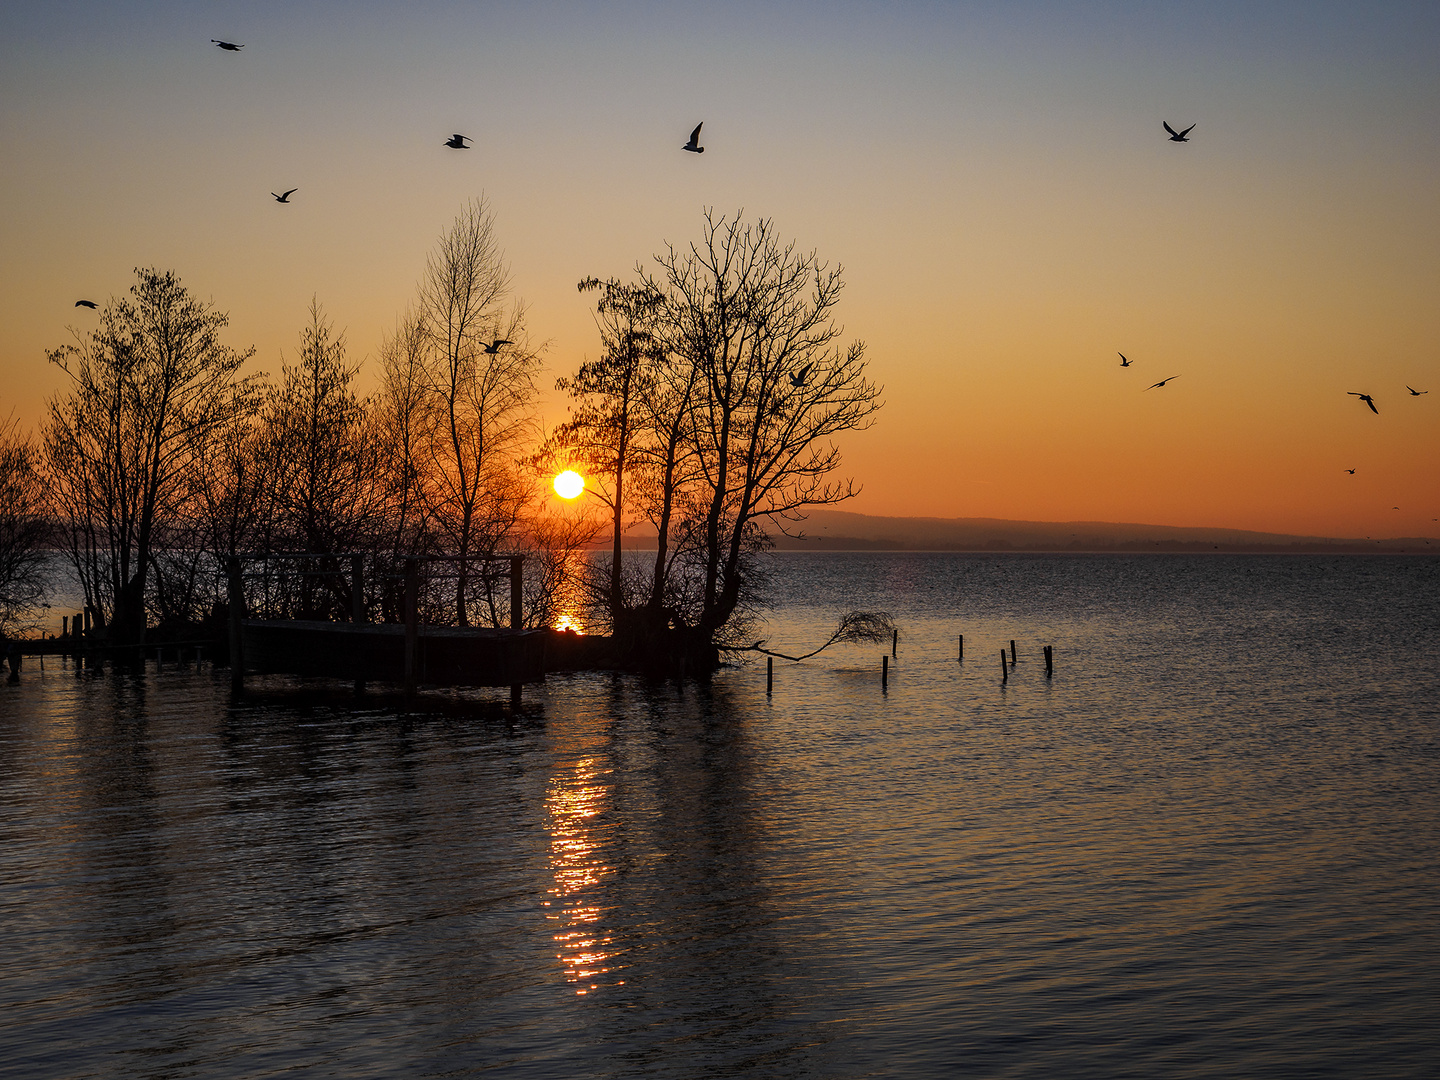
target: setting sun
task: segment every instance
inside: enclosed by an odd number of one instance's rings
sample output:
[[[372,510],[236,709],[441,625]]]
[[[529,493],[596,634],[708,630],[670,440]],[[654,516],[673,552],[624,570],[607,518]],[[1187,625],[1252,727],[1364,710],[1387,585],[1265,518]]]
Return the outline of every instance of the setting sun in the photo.
[[[585,479],[578,473],[573,470],[566,470],[555,477],[553,483],[554,490],[562,498],[569,500],[578,497],[585,488]]]

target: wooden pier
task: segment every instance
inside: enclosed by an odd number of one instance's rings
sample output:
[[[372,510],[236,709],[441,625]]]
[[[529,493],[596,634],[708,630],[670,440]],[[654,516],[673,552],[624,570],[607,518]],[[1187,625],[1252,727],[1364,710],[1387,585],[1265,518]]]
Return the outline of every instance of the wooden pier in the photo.
[[[411,697],[421,686],[468,687],[510,686],[512,705],[520,704],[523,685],[545,680],[547,630],[522,628],[523,555],[498,556],[483,561],[510,563],[510,628],[424,626],[419,617],[419,571],[421,562],[452,561],[439,556],[405,558],[403,623],[372,623],[365,621],[361,555],[351,558],[352,622],[246,619],[242,557],[229,559],[229,637],[232,692],[242,695],[246,672],[353,679],[356,694],[364,693],[367,680],[400,683]],[[260,557],[305,559],[317,557],[303,554]],[[330,554],[327,559],[347,558]]]

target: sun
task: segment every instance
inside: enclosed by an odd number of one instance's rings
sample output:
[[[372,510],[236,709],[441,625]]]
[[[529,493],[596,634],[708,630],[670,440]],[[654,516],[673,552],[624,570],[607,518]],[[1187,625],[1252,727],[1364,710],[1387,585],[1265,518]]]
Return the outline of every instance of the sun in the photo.
[[[573,470],[567,470],[558,474],[553,481],[554,490],[561,498],[569,500],[576,498],[583,492],[585,485],[585,479],[580,474]]]

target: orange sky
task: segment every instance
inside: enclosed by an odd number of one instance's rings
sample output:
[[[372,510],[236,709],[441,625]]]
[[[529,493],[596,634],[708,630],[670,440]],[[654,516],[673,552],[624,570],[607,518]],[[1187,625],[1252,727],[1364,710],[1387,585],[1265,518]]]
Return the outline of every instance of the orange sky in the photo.
[[[1440,535],[1440,134],[1440,8],[1389,4],[1379,16],[1339,4],[1251,5],[1015,5],[999,16],[978,5],[627,5],[321,4],[147,5],[141,14],[80,2],[0,14],[0,408],[32,426],[60,383],[43,354],[95,320],[72,302],[122,293],[136,264],[169,268],[231,315],[231,345],[258,347],[257,368],[274,372],[295,344],[313,294],[348,335],[353,360],[370,356],[412,295],[429,248],[469,197],[487,195],[536,339],[548,340],[546,387],[598,348],[580,277],[622,275],[662,245],[698,237],[703,206],[774,217],[780,232],[847,268],[840,314],[850,335],[864,339],[887,403],[874,430],[845,440],[846,467],[865,490],[847,509],[876,514],[1136,521],[1334,535]],[[1160,121],[1197,125],[1187,145],[1167,142]],[[453,130],[473,136],[476,149],[458,153],[440,145]],[[678,149],[701,119],[705,155]],[[221,53],[212,36],[246,43],[241,53]],[[1373,393],[1379,417],[1346,391]],[[268,193],[298,187],[285,208]]]

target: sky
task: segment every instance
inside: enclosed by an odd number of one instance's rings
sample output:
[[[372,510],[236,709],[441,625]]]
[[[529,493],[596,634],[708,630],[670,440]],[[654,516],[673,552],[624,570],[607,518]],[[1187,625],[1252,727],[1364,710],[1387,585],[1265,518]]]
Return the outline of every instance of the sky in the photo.
[[[44,355],[97,323],[73,301],[123,295],[138,265],[168,269],[230,317],[227,344],[257,349],[252,369],[275,373],[294,351],[313,296],[344,333],[366,389],[381,340],[413,297],[429,250],[471,198],[488,200],[533,340],[545,342],[542,413],[553,424],[564,412],[553,382],[599,352],[585,276],[626,276],[663,247],[699,239],[704,208],[772,219],[779,235],[843,268],[847,287],[837,311],[848,340],[861,339],[886,403],[873,429],[843,437],[844,469],[862,490],[844,509],[881,515],[1143,522],[1335,536],[1440,536],[1440,64],[1440,4],[823,3],[63,3],[0,6],[0,411],[33,430],[65,378]],[[1161,124],[1195,127],[1187,144],[1170,143]],[[701,120],[703,156],[679,149]],[[474,138],[466,152],[441,145],[455,131]],[[245,44],[237,54],[218,50],[212,37]],[[1376,414],[1348,391],[1373,395]]]

